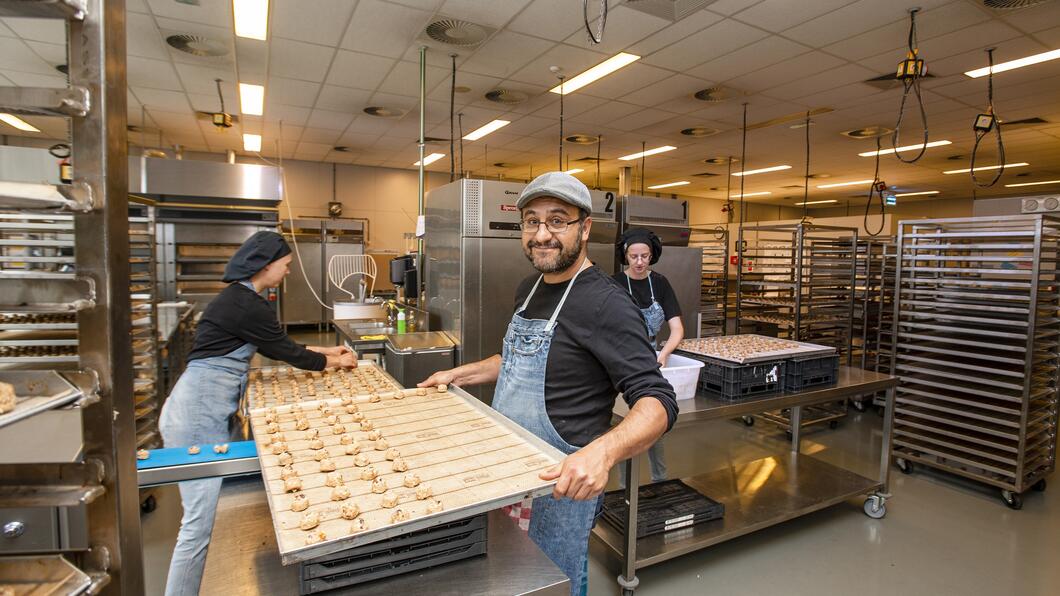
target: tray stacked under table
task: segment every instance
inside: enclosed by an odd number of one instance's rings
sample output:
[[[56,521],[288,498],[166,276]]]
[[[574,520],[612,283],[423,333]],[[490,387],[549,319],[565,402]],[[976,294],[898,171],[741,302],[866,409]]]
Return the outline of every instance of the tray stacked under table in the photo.
[[[552,483],[541,481],[539,473],[561,461],[562,454],[460,390],[411,389],[335,397],[252,409],[251,422],[283,564],[299,562],[469,516],[550,492]]]

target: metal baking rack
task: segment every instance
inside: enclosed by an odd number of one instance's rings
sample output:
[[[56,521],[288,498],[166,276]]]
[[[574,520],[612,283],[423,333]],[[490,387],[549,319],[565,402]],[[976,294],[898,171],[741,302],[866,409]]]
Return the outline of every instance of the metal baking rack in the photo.
[[[855,284],[854,317],[854,334],[852,342],[852,351],[855,365],[867,370],[876,370],[881,357],[881,323],[890,320],[891,314],[886,311],[889,307],[893,312],[893,303],[884,296],[886,280],[893,278],[895,251],[895,236],[869,237],[858,239]],[[850,401],[861,412],[874,396],[860,396]]]
[[[737,269],[736,324],[737,333],[755,333],[834,347],[847,365],[853,362],[852,343],[858,237],[858,229],[801,223],[751,226],[742,228],[736,245],[739,265]],[[834,428],[840,419],[846,416],[846,403],[808,407],[802,413],[801,426],[826,424]],[[790,432],[790,415],[787,411],[765,412],[759,416]],[[755,419],[745,416],[744,422],[750,426]]]
[[[0,249],[0,311],[11,324],[39,326],[27,329],[6,328],[2,333],[76,333],[78,361],[70,364],[38,361],[18,366],[38,375],[54,375],[62,365],[79,370],[61,372],[83,395],[60,407],[65,397],[0,428],[0,512],[29,507],[61,525],[25,523],[5,530],[5,553],[31,543],[41,554],[32,562],[0,556],[0,583],[7,584],[11,568],[18,577],[18,591],[101,592],[105,587],[122,594],[144,594],[139,515],[136,493],[134,400],[129,310],[129,225],[127,207],[128,160],[125,135],[111,133],[127,128],[124,4],[99,0],[0,0],[0,17],[35,17],[58,22],[67,35],[68,86],[59,88],[0,86],[0,111],[19,114],[31,119],[44,116],[68,119],[73,173],[70,183],[0,181]],[[35,450],[12,437],[47,437],[50,442]],[[54,573],[30,574],[22,569],[27,563],[42,572],[47,562]],[[15,323],[10,315],[41,315],[39,319]],[[61,323],[46,322],[50,315],[66,316]],[[59,451],[60,442],[74,448],[72,454]],[[69,316],[76,315],[76,329],[71,328]],[[43,328],[56,323],[63,328]]]
[[[895,310],[896,340],[891,367],[900,378],[894,418],[894,456],[901,471],[911,473],[915,462],[1000,488],[1004,503],[1015,509],[1022,507],[1022,493],[1032,488],[1044,489],[1044,479],[1055,467],[1060,359],[1060,279],[1057,260],[1060,255],[1060,219],[1043,215],[900,221]]]
[[[728,284],[729,234],[725,228],[719,226],[715,228],[690,227],[689,247],[702,248],[701,292],[698,337],[709,337],[727,334],[728,302]]]
[[[158,421],[163,401],[166,394],[162,392],[157,283],[157,261],[155,235],[154,201],[130,195],[129,202],[130,297],[131,334],[133,346],[134,398],[137,448],[155,448],[161,446],[161,438],[158,429]]]

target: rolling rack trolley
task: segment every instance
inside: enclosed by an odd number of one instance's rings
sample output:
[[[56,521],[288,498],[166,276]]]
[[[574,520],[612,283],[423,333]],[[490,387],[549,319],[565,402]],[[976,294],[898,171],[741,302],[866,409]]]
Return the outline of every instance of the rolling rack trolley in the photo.
[[[13,384],[18,397],[14,410],[0,417],[0,518],[7,536],[0,559],[0,582],[17,582],[17,589],[43,592],[139,594],[144,592],[134,451],[136,443],[130,318],[128,308],[130,284],[127,184],[125,45],[126,36],[122,4],[103,0],[0,0],[0,16],[50,18],[67,24],[69,86],[64,88],[0,87],[0,111],[69,118],[74,171],[71,184],[0,182],[0,211],[33,214],[65,214],[72,217],[73,269],[44,272],[0,271],[0,311],[76,317],[78,371],[60,371],[45,362],[18,371],[0,371],[0,379]],[[68,520],[58,533],[46,525],[48,519]]]
[[[888,265],[893,279],[894,237],[888,236],[870,237],[858,240],[854,309],[854,321],[855,331],[853,342],[854,363],[867,370],[875,370],[880,357],[880,324],[884,316],[883,295],[885,275]],[[874,396],[859,396],[850,400],[851,404],[859,411],[863,411]]]
[[[895,305],[896,345],[892,358],[893,369],[900,378],[895,407],[893,452],[897,466],[908,475],[918,463],[998,488],[1005,505],[1020,510],[1025,490],[1045,490],[1045,479],[1055,468],[1060,360],[1060,278],[1057,271],[1060,254],[1060,219],[1046,215],[900,221]]]
[[[719,225],[717,228],[692,227],[690,233],[689,246],[702,248],[701,298],[700,303],[698,337],[709,337],[727,334],[728,304],[728,264],[729,258],[728,231]]]
[[[740,265],[737,271],[736,325],[738,333],[758,333],[834,347],[848,366],[853,363],[852,340],[856,269],[857,229],[816,225],[811,222],[744,227],[736,244]],[[801,426],[825,424],[834,429],[846,414],[845,403],[816,404],[802,412]],[[757,417],[776,424],[792,435],[790,410],[758,412]],[[747,426],[754,425],[755,416],[741,417]],[[755,235],[754,244],[747,241],[747,234]]]

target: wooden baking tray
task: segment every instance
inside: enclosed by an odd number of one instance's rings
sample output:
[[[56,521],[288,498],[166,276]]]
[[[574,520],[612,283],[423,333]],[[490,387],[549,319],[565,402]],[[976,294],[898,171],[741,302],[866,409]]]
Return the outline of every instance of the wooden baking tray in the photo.
[[[537,474],[561,461],[565,455],[457,387],[444,392],[432,389],[419,396],[415,390],[402,390],[410,394],[398,399],[395,391],[379,395],[379,402],[369,402],[369,396],[337,398],[276,406],[274,415],[279,433],[269,434],[265,420],[272,408],[254,409],[250,417],[282,562],[287,565],[489,511],[527,498],[551,494],[553,482],[543,482]],[[362,468],[354,464],[355,455],[345,455],[345,446],[327,422],[327,415],[335,415],[361,447],[361,452],[387,483],[387,494],[397,494],[399,501],[395,508],[383,508],[383,495],[371,492],[371,481],[359,479]],[[272,436],[283,433],[288,452],[294,457],[293,467],[302,483],[301,493],[309,499],[309,508],[302,512],[292,511],[293,493],[285,492],[278,455],[273,455]],[[307,435],[314,428],[352,496],[341,502],[331,501],[332,488],[325,485],[328,473],[322,472]],[[383,452],[346,410],[343,401],[351,401],[408,464],[408,471],[395,472]],[[350,521],[341,518],[340,505],[356,502],[368,529],[352,533]],[[422,485],[430,485],[433,497],[417,500],[416,488],[406,488],[402,483],[408,474],[418,474]],[[320,525],[306,532],[298,527],[307,512],[320,514]],[[310,427],[305,431],[295,430],[295,407],[301,410]],[[306,545],[306,535],[321,531],[327,537],[320,543]],[[434,498],[442,502],[443,510],[427,514],[427,503]],[[409,513],[408,521],[391,521],[397,508]],[[332,412],[324,415],[320,408],[326,404]]]

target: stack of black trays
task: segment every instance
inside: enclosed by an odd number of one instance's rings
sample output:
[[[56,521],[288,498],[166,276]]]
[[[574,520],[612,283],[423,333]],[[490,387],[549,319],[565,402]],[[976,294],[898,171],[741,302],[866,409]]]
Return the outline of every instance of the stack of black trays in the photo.
[[[703,495],[680,480],[669,480],[639,487],[638,515],[637,520],[637,539],[724,518],[724,505]],[[624,489],[605,493],[602,517],[620,532],[625,532],[628,510]]]
[[[487,515],[483,514],[347,550],[300,564],[300,594],[305,595],[354,586],[375,580],[432,567],[484,554],[487,550]]]

